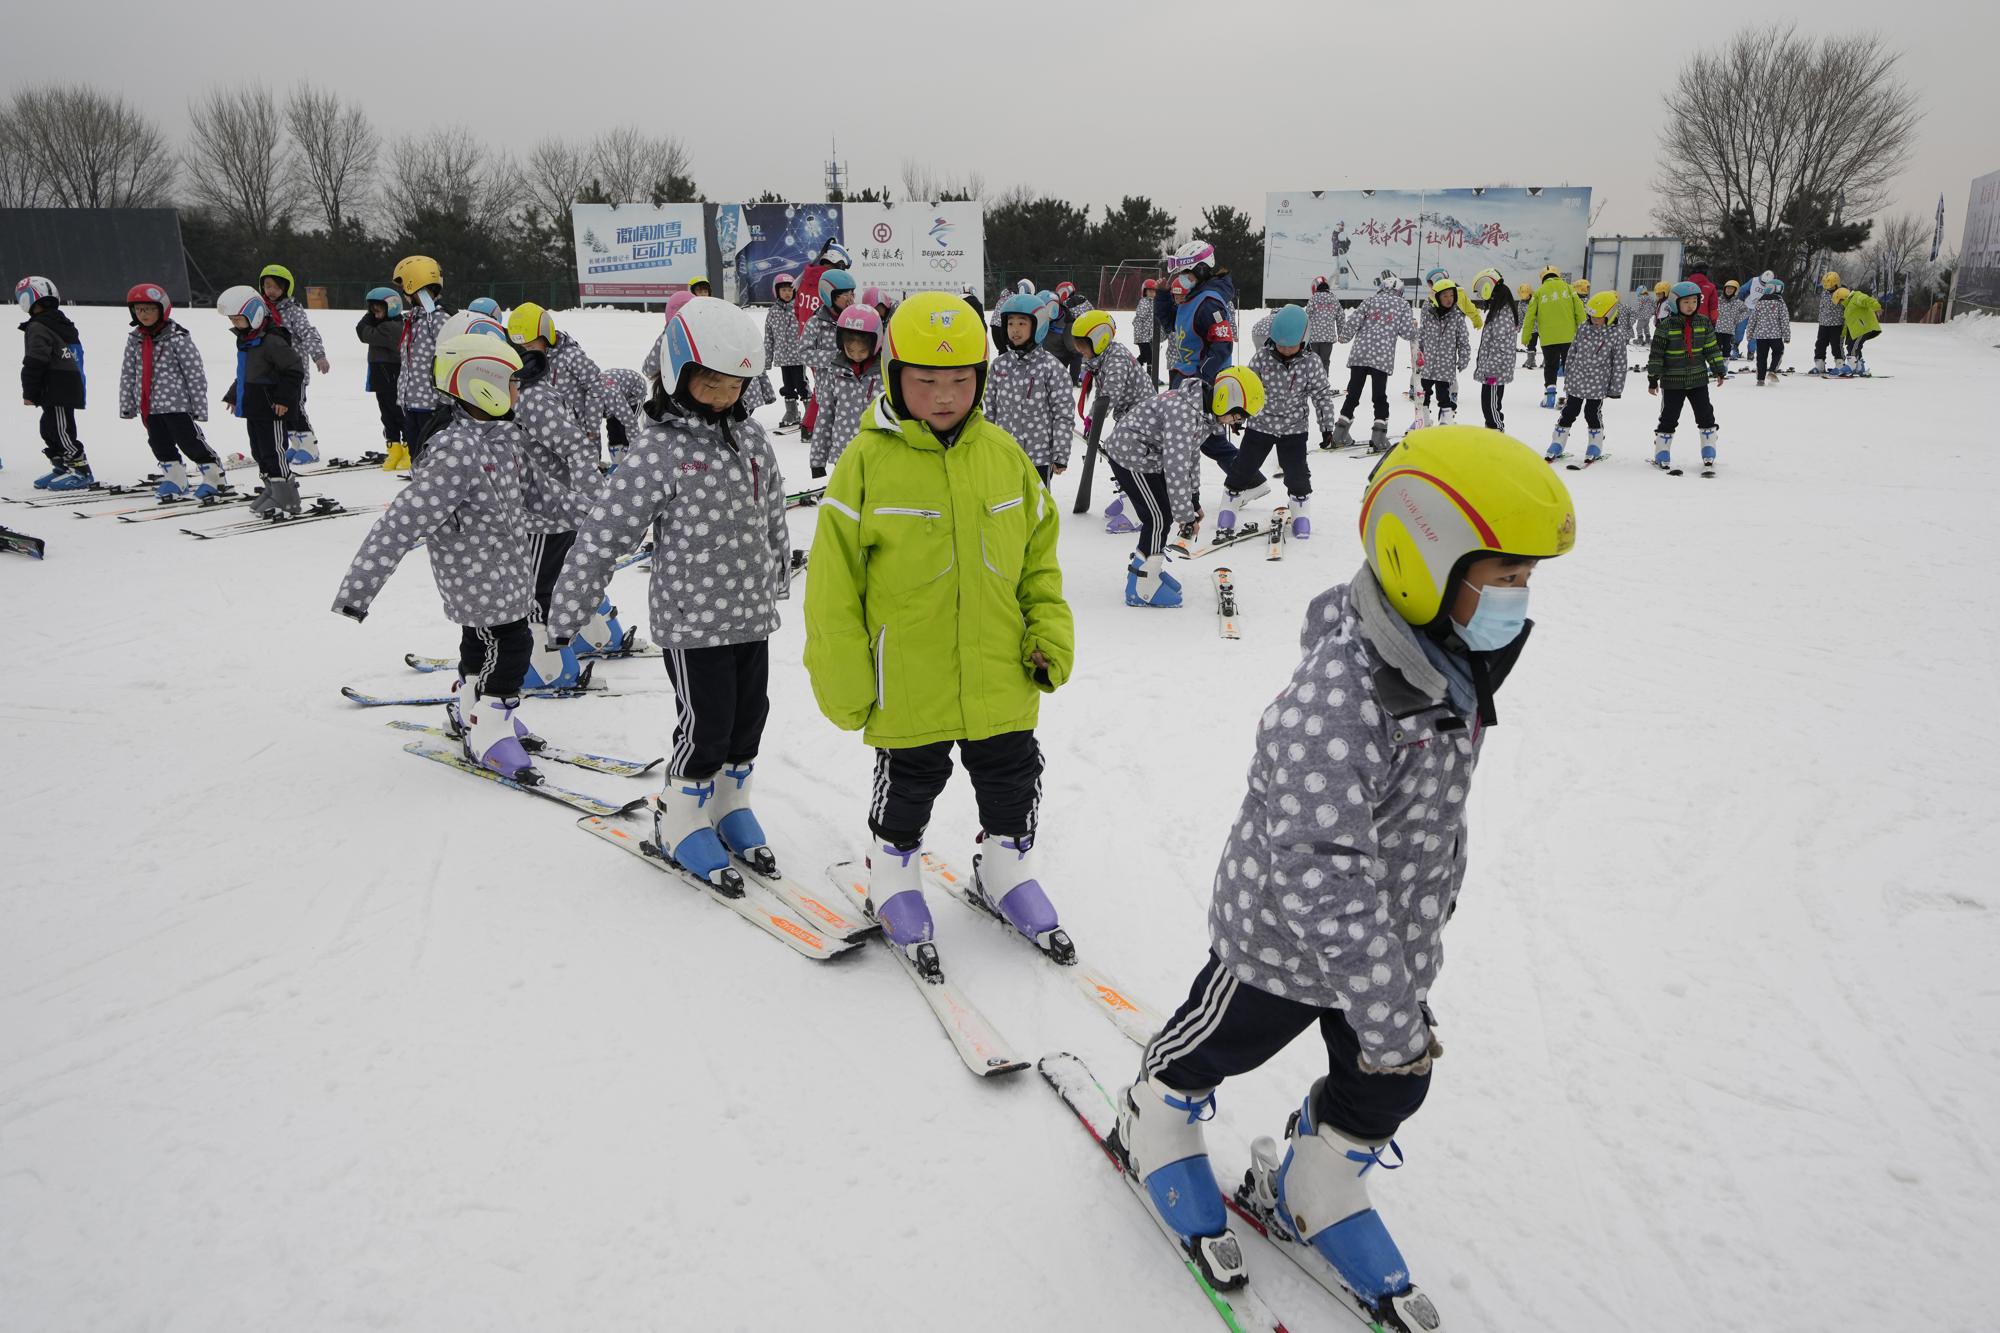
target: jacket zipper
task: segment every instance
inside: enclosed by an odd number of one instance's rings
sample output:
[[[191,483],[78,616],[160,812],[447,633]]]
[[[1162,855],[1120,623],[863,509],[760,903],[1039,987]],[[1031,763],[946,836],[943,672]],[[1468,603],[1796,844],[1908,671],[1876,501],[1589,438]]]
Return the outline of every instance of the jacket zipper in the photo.
[[[1012,508],[1018,507],[1024,502],[1022,497],[1015,498],[1002,502],[989,508],[989,513],[996,514]]]
[[[938,519],[942,517],[941,511],[908,507],[877,507],[872,511],[877,515],[904,515],[922,517],[930,519]]]
[[[888,627],[886,622],[878,631],[875,647],[876,702],[878,711],[886,711],[885,680],[885,661],[886,639]]]
[[[759,461],[753,457],[750,461],[750,468],[753,485],[753,502],[760,499],[760,472]]]

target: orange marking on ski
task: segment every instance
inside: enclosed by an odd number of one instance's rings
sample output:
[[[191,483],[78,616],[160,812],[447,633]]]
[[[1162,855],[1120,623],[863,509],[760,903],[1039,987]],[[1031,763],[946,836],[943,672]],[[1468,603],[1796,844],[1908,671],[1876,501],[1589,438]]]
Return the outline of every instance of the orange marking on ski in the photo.
[[[1109,1008],[1137,1013],[1139,1008],[1114,989],[1100,982],[1092,982],[1101,1000]]]
[[[767,914],[767,918],[780,929],[816,949],[823,949],[827,946],[822,939],[810,931],[786,918],[772,914]]]

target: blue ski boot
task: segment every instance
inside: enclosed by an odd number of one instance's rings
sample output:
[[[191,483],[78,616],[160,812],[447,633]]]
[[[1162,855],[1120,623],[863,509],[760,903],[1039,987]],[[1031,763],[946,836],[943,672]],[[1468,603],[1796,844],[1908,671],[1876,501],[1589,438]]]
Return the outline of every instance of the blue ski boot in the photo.
[[[1601,430],[1593,430],[1588,432],[1588,441],[1585,456],[1586,462],[1595,462],[1603,456],[1603,445],[1605,432]]]
[[[1554,429],[1552,441],[1545,455],[1545,461],[1553,462],[1567,455],[1567,446],[1571,433],[1570,428],[1559,426]]]
[[[1716,461],[1717,455],[1717,443],[1719,436],[1719,429],[1712,429],[1700,431],[1700,453],[1704,465],[1712,468]]]
[[[1556,405],[1557,391],[1555,386],[1551,385],[1546,387],[1544,396],[1541,405],[1544,409],[1553,409]]]
[[[1182,604],[1181,583],[1164,569],[1164,556],[1155,554],[1140,562],[1137,557],[1129,568],[1126,589],[1126,603],[1130,606],[1144,606],[1162,609],[1179,608]]]
[[[1655,452],[1653,459],[1655,466],[1663,470],[1671,469],[1671,453],[1672,435],[1668,433],[1656,433],[1655,440]]]
[[[524,683],[525,687],[532,689],[581,689],[587,682],[587,674],[581,665],[575,649],[570,644],[555,649],[538,645],[531,652],[530,665]]]
[[[654,800],[655,846],[672,862],[725,897],[743,897],[744,883],[740,874],[731,867],[729,854],[710,819],[711,803],[717,792],[715,779],[670,775],[660,796]]]
[[[156,487],[156,497],[162,501],[184,499],[190,494],[189,479],[185,467],[180,461],[163,464],[161,478]]]
[[[1230,1229],[1229,1215],[1210,1162],[1201,1125],[1215,1114],[1213,1088],[1181,1092],[1148,1077],[1129,1086],[1120,1100],[1118,1121],[1106,1145],[1141,1186],[1146,1203],[1178,1240],[1212,1288],[1232,1291],[1248,1281],[1239,1241]]]
[[[88,489],[96,484],[88,464],[77,467],[59,472],[50,479],[46,489],[61,492]]]
[[[618,618],[618,609],[609,601],[608,596],[601,600],[600,605],[576,636],[579,657],[622,655],[632,651],[636,642],[637,627],[624,628]]]
[[[750,786],[755,764],[746,762],[740,765],[726,765],[717,779],[718,796],[714,810],[714,826],[725,847],[758,874],[772,878],[779,873],[777,862],[759,822],[750,806]]]

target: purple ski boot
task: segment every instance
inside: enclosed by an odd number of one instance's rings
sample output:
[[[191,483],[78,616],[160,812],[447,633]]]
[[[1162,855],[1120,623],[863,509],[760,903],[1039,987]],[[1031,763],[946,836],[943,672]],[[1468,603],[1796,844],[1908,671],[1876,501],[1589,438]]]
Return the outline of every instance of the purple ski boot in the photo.
[[[905,956],[906,961],[926,980],[942,980],[943,973],[933,940],[934,923],[922,890],[921,843],[905,848],[877,839],[875,852],[867,859],[870,873],[868,911],[881,924],[886,940]]]
[[[1106,528],[1107,533],[1116,534],[1130,533],[1138,530],[1138,524],[1131,519],[1126,511],[1126,498],[1121,494],[1114,498],[1105,510]]]
[[[1059,964],[1074,964],[1077,954],[1070,939],[1058,923],[1057,913],[1040,883],[1036,866],[1035,843],[1033,834],[1011,835],[981,834],[985,851],[974,858],[974,890],[979,905],[1017,931]]]
[[[1289,496],[1288,510],[1292,527],[1292,538],[1299,541],[1309,540],[1311,536],[1311,520],[1308,513],[1309,496]]]
[[[514,714],[520,700],[475,696],[468,706],[462,706],[460,714],[464,752],[470,760],[505,777],[524,782],[540,781],[540,775],[533,767],[531,758],[515,731]]]

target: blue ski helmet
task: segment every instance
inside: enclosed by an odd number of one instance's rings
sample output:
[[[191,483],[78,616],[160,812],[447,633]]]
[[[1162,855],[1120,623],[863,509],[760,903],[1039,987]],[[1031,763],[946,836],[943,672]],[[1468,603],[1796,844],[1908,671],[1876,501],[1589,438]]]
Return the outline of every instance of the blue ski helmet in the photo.
[[[820,277],[818,294],[823,306],[831,307],[837,294],[842,291],[855,292],[857,284],[852,275],[844,269],[828,268]]]
[[[384,304],[388,315],[392,317],[400,315],[402,308],[402,300],[400,294],[387,287],[378,287],[368,291],[364,301],[369,304],[380,302]]]
[[[501,309],[497,301],[490,297],[478,297],[467,303],[466,310],[473,313],[486,315],[492,317],[497,321],[501,313]]]
[[[1674,284],[1671,290],[1671,296],[1677,302],[1686,297],[1692,296],[1698,298],[1702,297],[1702,291],[1700,287],[1692,282],[1683,280]]]
[[[1041,345],[1050,326],[1044,316],[1045,306],[1040,297],[1030,294],[1016,293],[1003,300],[996,309],[994,316],[1003,339],[1005,334],[1005,318],[1010,315],[1021,315],[1029,318],[1032,323],[1032,339],[1034,345]]]
[[[1279,346],[1295,346],[1304,342],[1307,328],[1307,313],[1302,306],[1288,305],[1281,308],[1273,315],[1269,333],[1270,341]]]

